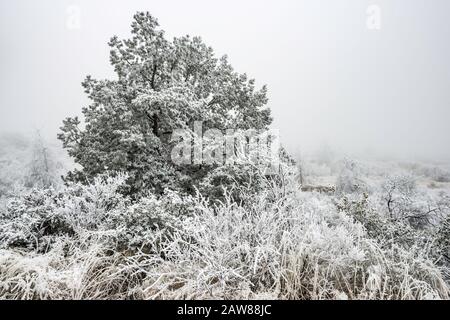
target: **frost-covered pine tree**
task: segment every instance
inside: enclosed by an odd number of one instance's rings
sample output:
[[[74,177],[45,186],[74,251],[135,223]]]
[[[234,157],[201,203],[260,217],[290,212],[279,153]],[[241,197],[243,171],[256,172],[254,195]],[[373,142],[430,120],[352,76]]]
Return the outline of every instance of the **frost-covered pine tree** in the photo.
[[[186,36],[167,40],[156,19],[148,13],[139,12],[135,15],[132,24],[132,38],[123,40],[113,37],[109,43],[111,63],[117,75],[117,80],[96,80],[88,76],[82,84],[92,103],[83,109],[84,127],[80,128],[81,122],[77,117],[66,119],[58,136],[69,153],[82,168],[68,173],[67,180],[89,181],[101,173],[127,172],[129,191],[133,195],[143,190],[161,191],[167,187],[175,189],[188,189],[213,168],[200,165],[177,167],[170,161],[171,146],[168,139],[175,128],[187,128],[195,121],[203,121],[203,129],[211,127],[223,130],[227,128],[240,129],[266,129],[271,122],[270,110],[264,107],[267,102],[265,86],[258,90],[253,80],[242,74],[235,72],[225,56],[217,60],[212,49],[203,43],[199,37]]]

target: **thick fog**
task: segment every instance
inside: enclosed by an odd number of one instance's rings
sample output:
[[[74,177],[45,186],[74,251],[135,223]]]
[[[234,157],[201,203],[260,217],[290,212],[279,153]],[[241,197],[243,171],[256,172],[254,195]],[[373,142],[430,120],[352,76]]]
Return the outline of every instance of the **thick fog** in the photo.
[[[450,27],[449,22],[450,4],[449,0],[397,0],[375,1],[356,0],[228,1],[180,1],[43,0],[0,0],[0,131],[30,131],[39,129],[48,136],[55,136],[64,117],[80,114],[81,108],[89,103],[80,84],[88,73],[97,78],[112,78],[114,74],[109,62],[108,40],[112,36],[127,37],[129,33],[132,16],[136,11],[149,11],[157,18],[169,37],[188,34],[201,36],[220,55],[227,54],[234,68],[256,79],[259,85],[267,84],[275,128],[280,129],[283,142],[291,152],[310,152],[327,145],[336,151],[377,156],[391,156],[413,159],[441,160],[450,158],[450,62]]]

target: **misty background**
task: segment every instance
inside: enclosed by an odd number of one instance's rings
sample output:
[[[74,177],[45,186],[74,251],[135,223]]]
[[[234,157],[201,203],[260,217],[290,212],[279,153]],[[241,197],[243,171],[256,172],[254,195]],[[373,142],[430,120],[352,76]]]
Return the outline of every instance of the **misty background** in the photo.
[[[183,1],[39,0],[0,0],[0,132],[31,132],[39,129],[48,139],[54,139],[65,116],[81,115],[81,108],[89,104],[80,82],[89,74],[96,78],[111,78],[115,76],[109,61],[108,41],[114,35],[129,37],[132,17],[136,11],[148,11],[156,17],[169,38],[187,34],[200,36],[220,56],[226,53],[236,71],[245,72],[260,85],[268,84],[270,104],[274,121],[272,127],[280,130],[282,141],[292,153],[308,153],[327,146],[340,153],[381,157],[396,157],[412,160],[450,160],[450,91],[448,87],[450,80],[450,28],[448,20],[450,2],[446,0],[397,0],[375,1],[355,0],[229,1],[225,2],[201,0]],[[379,31],[367,28],[367,9],[371,4],[380,7],[381,24]],[[79,25],[70,20],[79,13]]]

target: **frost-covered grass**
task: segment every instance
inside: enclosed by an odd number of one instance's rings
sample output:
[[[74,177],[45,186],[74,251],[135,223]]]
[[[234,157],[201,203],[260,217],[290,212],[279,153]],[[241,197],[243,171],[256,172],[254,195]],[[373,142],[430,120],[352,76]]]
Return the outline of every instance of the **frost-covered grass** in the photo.
[[[227,196],[223,202],[213,204],[201,196],[193,197],[183,196],[170,192],[160,198],[150,195],[135,203],[116,192],[126,177],[120,176],[115,178],[98,178],[93,184],[86,186],[74,184],[58,190],[35,190],[9,200],[9,205],[0,213],[0,299],[238,299],[448,299],[449,287],[445,280],[446,270],[433,246],[434,239],[376,213],[365,203],[349,200],[339,202],[337,197],[299,191],[299,184],[290,176],[280,184],[269,184],[260,192],[244,203],[235,203]],[[406,232],[412,236],[404,242]]]

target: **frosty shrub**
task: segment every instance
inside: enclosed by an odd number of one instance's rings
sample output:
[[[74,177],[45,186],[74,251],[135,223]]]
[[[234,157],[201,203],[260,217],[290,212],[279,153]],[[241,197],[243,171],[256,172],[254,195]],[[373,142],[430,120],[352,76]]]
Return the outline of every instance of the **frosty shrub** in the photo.
[[[109,246],[102,241],[95,242],[96,237],[90,236],[76,241],[69,239],[61,239],[47,253],[26,252],[14,250],[0,250],[0,298],[5,299],[121,299],[133,297],[132,287],[141,280],[140,275],[123,273],[120,266],[126,259],[122,253],[114,251],[114,246]]]
[[[258,165],[257,162],[250,159],[240,158],[230,165],[219,166],[211,170],[201,182],[198,189],[201,194],[212,200],[224,201],[226,196],[236,202],[249,201],[257,194],[274,186],[282,184],[287,177],[293,177],[298,176],[298,171],[293,160],[282,147],[278,152],[277,161],[272,163],[263,161],[264,165]],[[267,165],[273,165],[276,167],[269,170]]]
[[[361,177],[360,169],[358,165],[355,161],[348,159],[343,160],[342,168],[338,176],[336,183],[336,192],[338,195],[358,193],[362,193],[367,190],[364,182]]]
[[[369,237],[376,240],[382,248],[392,248],[392,246],[401,246],[407,250],[419,245],[423,248],[427,247],[431,249],[433,242],[433,236],[425,231],[416,230],[408,221],[395,219],[391,219],[389,216],[381,214],[374,208],[378,207],[372,203],[368,194],[364,193],[358,198],[353,197],[351,198],[345,196],[336,203],[338,210],[344,212],[352,217],[363,225]]]
[[[166,191],[163,198],[150,194],[137,202],[133,202],[118,191],[125,183],[127,175],[119,175],[115,177],[98,176],[91,184],[85,185],[74,183],[58,191],[51,189],[34,189],[11,199],[6,208],[0,214],[0,247],[7,248],[12,248],[16,247],[39,252],[46,252],[62,238],[71,238],[76,239],[82,233],[90,232],[95,233],[97,237],[103,234],[105,241],[116,243],[116,250],[133,250],[145,246],[151,238],[149,234],[156,228],[162,229],[176,226],[176,216],[189,214],[191,205],[188,197],[183,198],[172,192]]]
[[[440,215],[441,213],[441,218],[437,225],[436,240],[436,244],[438,248],[440,254],[443,258],[443,263],[450,267],[450,197],[447,195],[443,195],[440,199],[438,205]]]
[[[383,209],[391,219],[398,220],[403,220],[408,222],[415,227],[424,227],[430,224],[434,219],[436,215],[440,214],[442,210],[437,201],[432,199],[417,188],[416,182],[414,177],[407,175],[394,175],[387,178],[381,187],[381,200]]]
[[[251,196],[262,190],[264,188],[265,178],[255,167],[250,164],[235,164],[229,165],[220,166],[209,172],[201,182],[199,186],[200,193],[213,200],[224,201],[228,186],[229,197],[238,202],[248,200],[247,196]]]
[[[386,178],[387,179],[382,186],[382,190],[383,198],[386,204],[387,209],[390,217],[392,218],[396,217],[400,217],[407,214],[413,202],[413,200],[417,192],[416,184],[414,180],[411,176],[394,176]]]

